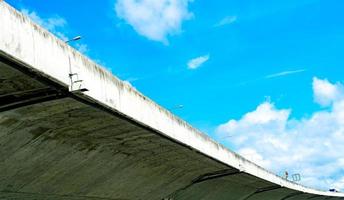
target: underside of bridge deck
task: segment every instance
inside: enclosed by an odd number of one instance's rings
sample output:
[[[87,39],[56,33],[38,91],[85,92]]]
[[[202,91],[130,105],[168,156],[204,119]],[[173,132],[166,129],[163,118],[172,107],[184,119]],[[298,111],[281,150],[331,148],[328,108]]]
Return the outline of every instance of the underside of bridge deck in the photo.
[[[0,68],[0,199],[133,199],[229,200],[246,199],[252,200],[301,199],[323,199],[327,197],[308,194],[285,188],[245,173],[215,160],[199,152],[121,114],[110,110],[77,94],[69,92],[67,88],[46,77],[40,76],[38,72],[31,71],[23,64],[1,54]]]
[[[236,154],[207,136],[150,99],[65,43],[6,3],[0,0],[0,199],[19,200],[74,200],[79,199],[136,200],[266,200],[343,199],[344,194],[316,190],[302,186],[281,178]]]

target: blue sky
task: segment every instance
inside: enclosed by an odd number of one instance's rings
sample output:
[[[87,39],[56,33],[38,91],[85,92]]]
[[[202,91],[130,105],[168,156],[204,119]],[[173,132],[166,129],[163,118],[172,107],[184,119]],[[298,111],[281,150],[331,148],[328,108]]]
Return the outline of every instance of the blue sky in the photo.
[[[344,98],[343,86],[344,80],[344,0],[300,0],[278,1],[274,0],[246,1],[222,0],[215,1],[187,0],[143,0],[139,1],[127,0],[79,1],[8,0],[7,2],[64,40],[80,34],[84,39],[70,44],[111,71],[123,80],[127,81],[144,94],[223,144],[276,173],[280,174],[287,170],[293,173],[301,173],[303,184],[323,189],[334,187],[344,190],[344,145],[344,126],[341,122],[344,117],[344,110],[341,105]],[[183,109],[173,109],[178,105],[183,105]]]

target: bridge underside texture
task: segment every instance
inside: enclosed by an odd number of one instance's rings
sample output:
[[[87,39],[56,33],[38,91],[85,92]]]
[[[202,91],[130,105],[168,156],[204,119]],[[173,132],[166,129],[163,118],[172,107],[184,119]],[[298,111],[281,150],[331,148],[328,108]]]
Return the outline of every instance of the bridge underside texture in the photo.
[[[328,197],[309,194],[285,188],[245,173],[216,161],[182,144],[178,143],[143,125],[135,122],[118,113],[112,112],[94,102],[81,99],[56,83],[29,70],[22,64],[2,55],[0,65],[0,199],[112,199],[116,200],[125,199],[226,200],[232,200],[245,199],[249,200],[304,199],[324,199]]]
[[[324,192],[304,187],[281,178],[254,164],[222,146],[120,80],[36,24],[4,2],[0,0],[0,199],[11,200],[231,200],[302,200],[343,199],[343,193]],[[81,87],[89,90],[83,93],[77,90]],[[73,74],[78,75],[76,80]]]

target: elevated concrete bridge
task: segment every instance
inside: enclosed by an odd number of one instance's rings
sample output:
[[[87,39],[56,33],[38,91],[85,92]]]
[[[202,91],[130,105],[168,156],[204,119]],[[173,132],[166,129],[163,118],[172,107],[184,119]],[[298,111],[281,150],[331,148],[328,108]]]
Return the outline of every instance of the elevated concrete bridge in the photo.
[[[172,114],[70,47],[5,3],[0,1],[0,199],[21,200],[74,200],[78,199],[107,200],[130,200],[137,199],[146,200],[264,200],[343,199],[343,193],[324,192],[312,189],[287,181],[248,161],[217,143]]]

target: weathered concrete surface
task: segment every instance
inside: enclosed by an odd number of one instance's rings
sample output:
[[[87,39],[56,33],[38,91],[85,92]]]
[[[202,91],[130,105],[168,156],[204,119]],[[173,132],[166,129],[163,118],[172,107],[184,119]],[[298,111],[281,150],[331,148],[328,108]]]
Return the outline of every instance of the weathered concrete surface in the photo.
[[[318,191],[286,181],[246,160],[215,142],[183,121],[179,119],[68,46],[9,6],[5,2],[0,2],[0,199],[177,199],[228,200],[247,199],[251,200],[300,199],[341,199],[343,194]],[[69,74],[78,74],[81,83],[70,83],[76,80],[76,76],[71,80]],[[88,88],[88,93],[70,92],[80,88]]]

